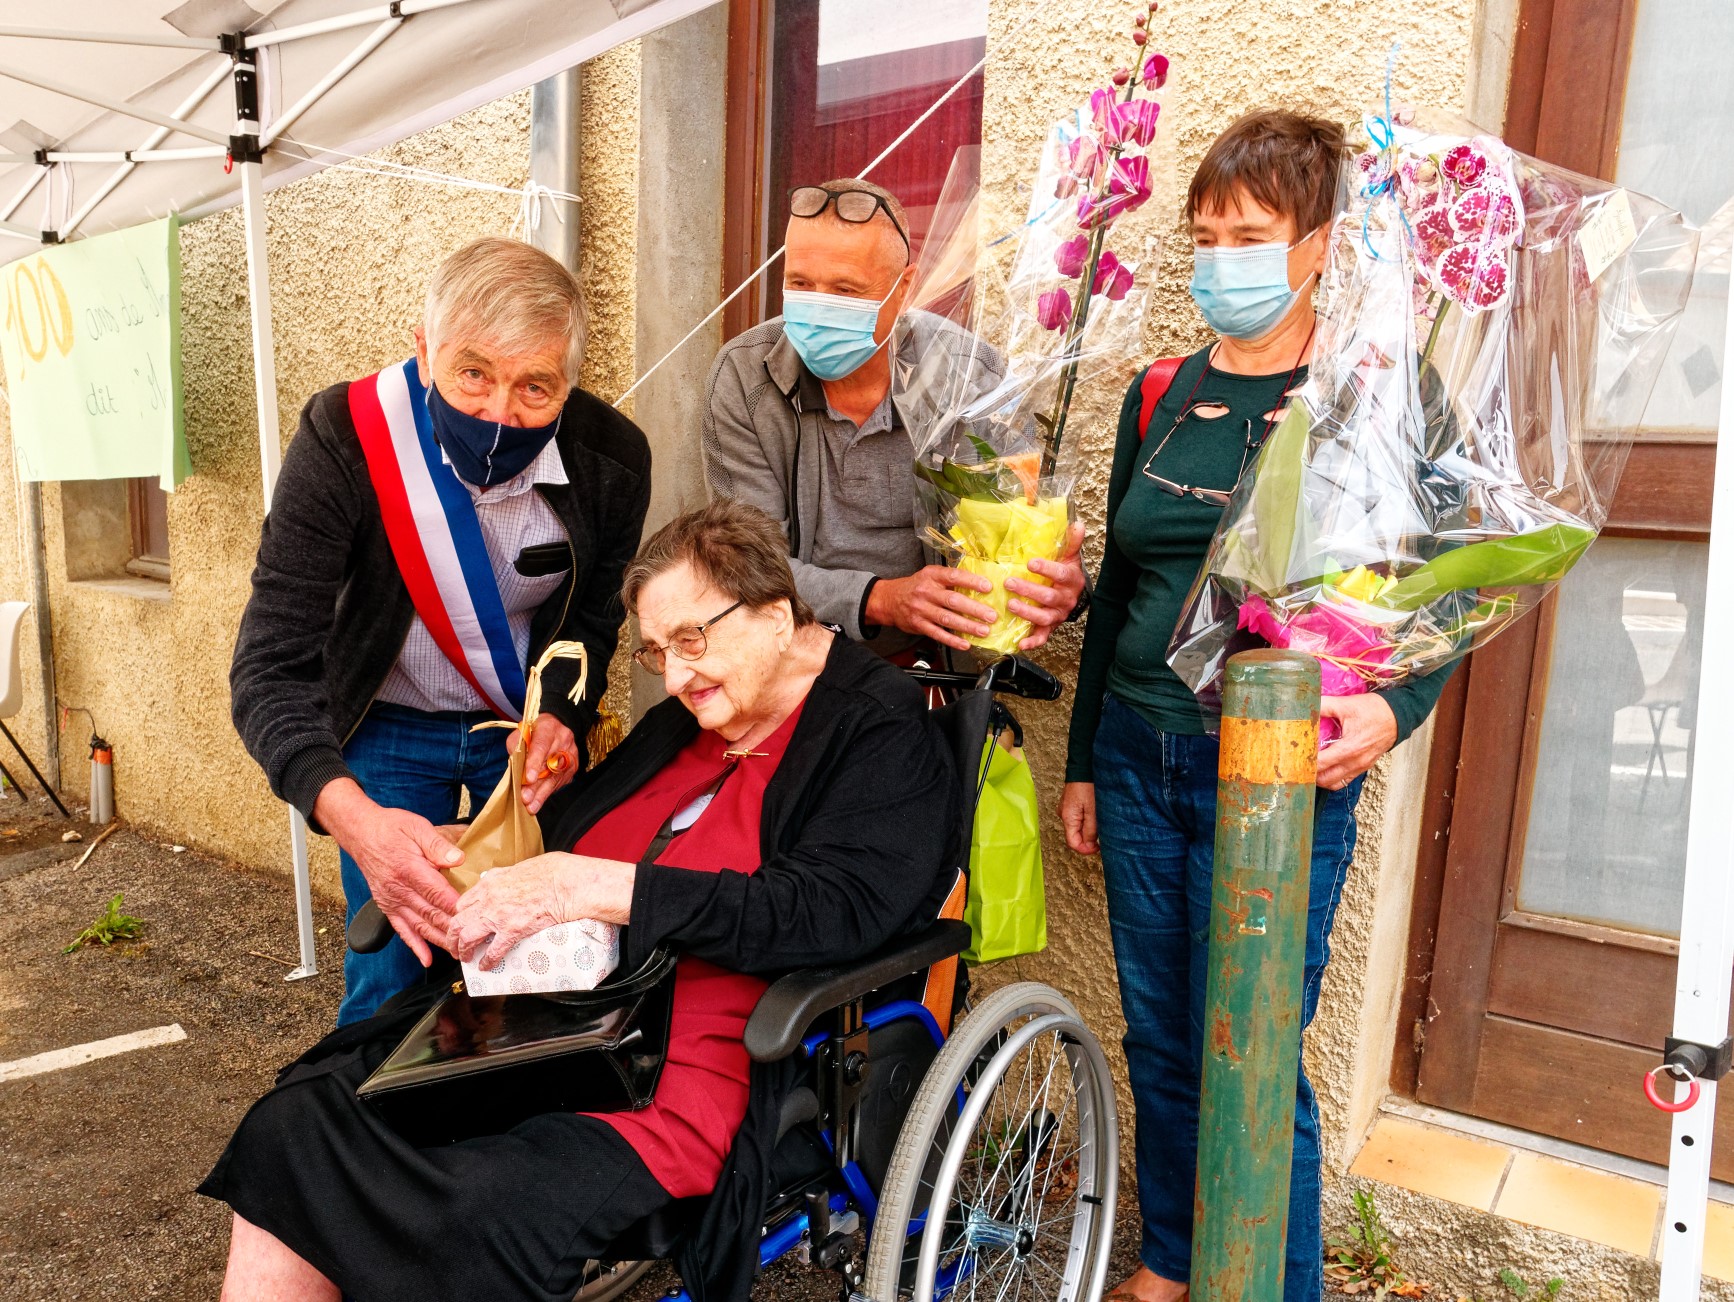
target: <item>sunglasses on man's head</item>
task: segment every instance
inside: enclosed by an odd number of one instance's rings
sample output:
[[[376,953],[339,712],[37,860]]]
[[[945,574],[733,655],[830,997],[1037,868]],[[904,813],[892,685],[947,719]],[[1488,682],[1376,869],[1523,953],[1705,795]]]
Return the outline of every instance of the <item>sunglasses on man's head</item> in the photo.
[[[818,186],[801,186],[791,191],[789,211],[791,216],[801,218],[816,218],[833,205],[840,220],[854,224],[864,224],[871,221],[876,213],[883,210],[908,250],[910,246],[909,236],[881,196],[865,190],[843,189],[836,190]]]

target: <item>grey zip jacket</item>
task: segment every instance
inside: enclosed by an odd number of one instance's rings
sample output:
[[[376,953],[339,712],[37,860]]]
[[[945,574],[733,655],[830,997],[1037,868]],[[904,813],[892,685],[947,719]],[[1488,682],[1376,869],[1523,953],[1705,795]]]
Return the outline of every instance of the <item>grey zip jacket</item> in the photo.
[[[777,317],[741,334],[723,346],[709,374],[701,435],[705,474],[710,493],[756,505],[780,523],[788,536],[797,589],[822,621],[840,627],[852,640],[878,636],[861,618],[868,589],[876,577],[895,578],[910,572],[904,559],[873,571],[829,566],[815,544],[815,523],[823,516],[829,532],[867,546],[874,532],[864,525],[851,531],[851,506],[826,479],[822,439],[839,422],[829,414],[822,383],[802,363]],[[906,488],[900,482],[890,491],[907,492],[911,534],[919,534],[925,522],[917,498],[913,464],[918,442],[934,423],[933,393],[954,401],[959,385],[975,394],[999,384],[1005,364],[987,344],[947,319],[926,312],[910,312],[899,322],[891,398],[899,424],[913,435]],[[890,630],[874,649],[886,654],[913,640]]]

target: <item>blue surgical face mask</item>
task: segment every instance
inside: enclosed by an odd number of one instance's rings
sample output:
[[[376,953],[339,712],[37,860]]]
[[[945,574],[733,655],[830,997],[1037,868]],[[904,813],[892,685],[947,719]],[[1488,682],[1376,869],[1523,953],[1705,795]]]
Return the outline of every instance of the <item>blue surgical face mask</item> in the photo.
[[[895,287],[885,299],[875,302],[839,295],[805,291],[784,290],[784,332],[807,368],[821,380],[839,380],[861,368],[883,345],[874,341],[880,307],[896,292]]]
[[[1218,334],[1244,341],[1258,340],[1277,326],[1310,287],[1311,275],[1297,291],[1289,288],[1288,253],[1311,236],[1311,232],[1293,245],[1274,242],[1237,247],[1196,247],[1190,292],[1207,322]]]
[[[564,410],[546,425],[530,428],[508,425],[465,414],[450,405],[432,384],[427,391],[427,405],[434,436],[459,478],[481,488],[506,482],[525,470],[557,434]]]

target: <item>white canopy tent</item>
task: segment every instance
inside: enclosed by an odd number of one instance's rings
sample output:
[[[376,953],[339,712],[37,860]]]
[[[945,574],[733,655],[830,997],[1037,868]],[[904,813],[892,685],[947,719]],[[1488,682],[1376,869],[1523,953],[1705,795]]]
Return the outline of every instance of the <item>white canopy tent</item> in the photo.
[[[0,264],[28,254],[45,242],[64,242],[176,214],[191,219],[240,203],[244,211],[262,479],[268,510],[281,459],[263,201],[266,192],[348,157],[362,155],[529,86],[707,6],[718,0],[396,0],[364,6],[357,0],[289,0],[257,11],[242,0],[189,0],[158,18],[144,21],[138,0],[81,0],[75,8],[32,0],[0,1]],[[316,974],[305,821],[290,810],[300,959],[289,980]],[[77,31],[50,26],[70,11],[78,17]]]

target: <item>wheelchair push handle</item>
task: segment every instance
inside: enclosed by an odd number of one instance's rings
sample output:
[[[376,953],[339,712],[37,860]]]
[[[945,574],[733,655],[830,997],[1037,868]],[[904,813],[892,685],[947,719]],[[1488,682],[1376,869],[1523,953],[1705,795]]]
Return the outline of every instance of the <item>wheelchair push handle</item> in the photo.
[[[374,900],[370,899],[362,904],[346,928],[346,940],[348,948],[355,953],[368,954],[382,950],[395,934],[391,925]]]
[[[1051,673],[1030,661],[1018,656],[1008,656],[994,662],[977,674],[917,667],[906,671],[912,679],[923,686],[952,688],[960,691],[981,690],[1038,701],[1055,701],[1063,695],[1063,685]]]

